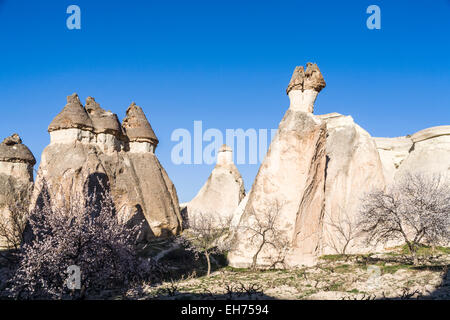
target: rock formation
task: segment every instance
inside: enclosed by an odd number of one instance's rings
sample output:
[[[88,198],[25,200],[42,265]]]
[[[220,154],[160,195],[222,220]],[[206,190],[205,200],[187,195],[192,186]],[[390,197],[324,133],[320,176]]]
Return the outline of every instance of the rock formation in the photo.
[[[126,117],[123,121],[123,128],[129,140],[128,152],[124,155],[124,163],[123,174],[116,177],[115,187],[121,198],[124,198],[124,203],[133,203],[132,210],[138,205],[142,208],[144,215],[149,223],[153,233],[157,236],[177,234],[180,231],[182,222],[179,207],[179,201],[175,187],[154,153],[157,145],[158,141],[142,109],[138,106],[132,103],[126,113]],[[133,181],[136,186],[132,191],[128,185],[129,180]]]
[[[326,85],[317,66],[309,63],[305,73],[302,67],[296,68],[287,90],[291,103],[289,108],[279,126],[278,131],[259,170],[251,190],[246,207],[240,221],[236,238],[236,247],[229,255],[230,266],[239,267],[247,267],[252,264],[252,257],[258,249],[261,239],[252,236],[250,229],[257,221],[267,220],[269,216],[276,216],[277,229],[285,235],[289,242],[289,248],[284,262],[289,266],[312,263],[320,248],[323,216],[324,212],[324,191],[326,156],[325,150],[326,138],[326,123],[312,114],[313,105],[318,93]],[[257,264],[263,266],[269,266],[274,263],[273,258],[280,255],[271,245],[266,245],[259,252]]]
[[[187,211],[188,219],[195,216],[196,214],[211,215],[218,224],[234,218],[233,214],[236,210],[239,204],[245,196],[245,192],[243,180],[233,161],[233,155],[230,147],[223,145],[218,152],[216,165],[208,179],[198,193],[187,205]]]
[[[306,73],[303,66],[297,66],[294,71],[290,82],[286,90],[290,100],[290,110],[303,111],[313,113],[313,106],[318,94],[326,85],[322,75],[317,65],[307,62]]]
[[[36,161],[32,153],[22,142],[18,134],[14,134],[6,139],[0,144],[0,223],[2,228],[6,228],[10,230],[13,228],[11,218],[12,214],[23,214],[25,212],[17,212],[22,208],[26,208],[26,204],[30,201],[31,192],[33,187],[33,167]],[[14,239],[7,240],[3,235],[0,235],[0,249],[9,247]],[[14,213],[12,210],[17,210]]]
[[[375,143],[370,135],[353,121],[352,116],[346,116],[336,113],[318,116],[326,122],[328,134],[326,144],[327,164],[326,168],[324,225],[322,254],[351,253],[360,253],[366,251],[366,246],[356,239],[348,241],[356,236],[356,222],[358,217],[360,201],[366,194],[376,188],[384,188],[385,184],[383,169]]]
[[[305,72],[303,67],[296,67],[287,90],[290,100],[290,106],[279,126],[277,134],[271,144],[265,159],[260,168],[250,193],[236,211],[236,215],[242,214],[236,232],[236,246],[229,255],[230,265],[237,267],[247,267],[254,263],[253,259],[258,251],[257,266],[269,266],[281,261],[288,267],[313,264],[321,254],[349,253],[363,253],[369,250],[356,230],[356,225],[362,198],[371,190],[385,188],[388,176],[385,163],[380,160],[390,156],[396,158],[400,154],[405,157],[404,146],[394,155],[383,154],[381,158],[374,140],[368,133],[354,122],[352,117],[334,113],[317,116],[312,114],[315,100],[321,89],[325,87],[325,82],[316,64],[309,64]],[[267,245],[261,246],[262,236],[253,232],[269,221],[273,221],[275,215],[278,221],[266,233]],[[435,133],[416,135],[416,140],[434,137]],[[286,241],[275,241],[269,236],[276,233],[278,238],[286,237]],[[441,137],[440,145],[448,140]],[[441,136],[445,135],[445,130],[440,129]]]
[[[438,127],[427,128],[409,136],[393,138],[375,138],[377,146],[383,165],[384,175],[389,183],[398,180],[407,173],[419,173],[438,174],[450,176],[450,126],[436,126]]]
[[[67,204],[74,195],[81,195],[85,193],[99,192],[106,188],[110,189],[119,217],[128,221],[145,218],[148,223],[143,226],[142,235],[147,240],[153,237],[179,233],[181,220],[175,188],[154,153],[158,141],[150,125],[141,108],[133,104],[127,109],[127,116],[121,125],[116,115],[101,108],[94,98],[88,97],[84,108],[76,94],[67,97],[67,104],[51,123],[49,129],[51,143],[43,151],[34,192],[32,206],[38,205],[43,193],[43,187],[47,186],[50,195],[61,205]]]

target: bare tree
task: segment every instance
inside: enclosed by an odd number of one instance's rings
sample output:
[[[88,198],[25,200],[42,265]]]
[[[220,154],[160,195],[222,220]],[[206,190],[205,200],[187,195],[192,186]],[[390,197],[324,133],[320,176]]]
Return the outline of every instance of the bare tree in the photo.
[[[205,256],[207,263],[207,276],[210,276],[211,270],[211,255],[228,251],[232,248],[233,239],[230,232],[231,228],[232,216],[228,217],[222,218],[217,215],[209,213],[198,212],[190,215],[187,227],[179,237],[177,241],[189,250],[197,254],[195,255],[202,254]]]
[[[325,222],[329,227],[327,240],[327,244],[334,250],[339,254],[346,255],[348,246],[360,235],[360,230],[359,230],[357,222],[350,216],[346,210],[339,208],[337,215],[333,215],[328,213],[325,214],[326,222]]]
[[[16,250],[20,248],[23,234],[26,226],[29,210],[29,200],[32,188],[32,186],[27,187],[22,185],[17,185],[8,180],[7,183],[12,183],[6,189],[9,191],[2,195],[3,201],[3,208],[0,208],[0,248],[8,250]]]
[[[28,213],[28,208],[24,208],[23,203],[18,203],[16,204],[8,205],[7,208],[3,214],[0,214],[0,231],[1,245],[3,249],[10,250],[16,250],[20,248],[23,233],[25,229]]]
[[[249,238],[251,243],[257,247],[256,251],[253,256],[251,267],[254,271],[257,267],[257,263],[258,257],[265,247],[270,247],[275,250],[271,263],[270,268],[274,267],[278,264],[284,265],[284,261],[287,253],[290,247],[290,242],[285,234],[279,224],[279,217],[282,206],[279,202],[275,202],[273,205],[261,210],[257,214],[252,207],[246,223],[239,227],[246,233],[249,234]]]
[[[368,243],[384,243],[391,240],[404,240],[408,247],[413,259],[414,264],[418,264],[417,251],[420,244],[424,242],[435,244],[449,241],[450,237],[450,188],[448,182],[441,176],[428,176],[421,174],[407,174],[400,182],[396,183],[387,191],[377,190],[369,194],[363,201],[359,224],[366,237]]]

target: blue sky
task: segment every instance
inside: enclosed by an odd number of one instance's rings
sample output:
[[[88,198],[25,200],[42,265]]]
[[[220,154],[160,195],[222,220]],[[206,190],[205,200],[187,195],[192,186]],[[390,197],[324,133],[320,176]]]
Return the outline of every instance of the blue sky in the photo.
[[[181,201],[189,201],[204,183],[214,166],[210,165],[174,165],[169,154],[176,143],[170,140],[171,133],[179,127],[193,131],[193,121],[202,120],[204,129],[217,128],[223,131],[228,128],[276,128],[289,104],[285,91],[294,67],[310,61],[318,63],[327,83],[316,103],[315,114],[334,112],[352,115],[357,123],[374,136],[397,136],[410,134],[427,127],[450,124],[450,0],[418,1],[407,0],[385,1],[221,1],[217,0],[191,1],[42,1],[0,0],[0,103],[2,114],[0,118],[0,138],[17,131],[38,159],[49,140],[46,128],[56,114],[63,108],[67,95],[77,91],[84,103],[87,96],[94,96],[103,108],[113,111],[122,119],[129,104],[134,101],[144,109],[160,141],[156,154],[175,183]],[[381,7],[381,30],[367,30],[365,9],[373,3]],[[76,3],[81,9],[81,30],[68,30],[66,26],[66,7]],[[239,165],[248,190],[260,165]]]

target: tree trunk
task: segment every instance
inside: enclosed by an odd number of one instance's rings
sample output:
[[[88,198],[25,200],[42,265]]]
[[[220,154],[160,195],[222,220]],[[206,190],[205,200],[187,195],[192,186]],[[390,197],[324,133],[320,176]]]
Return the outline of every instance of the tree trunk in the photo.
[[[419,263],[418,258],[416,253],[414,250],[413,255],[413,263],[416,267]]]
[[[207,277],[209,277],[211,272],[211,264],[209,254],[206,250],[205,253],[204,252],[207,262]]]
[[[264,244],[264,240],[253,257],[252,266],[251,268],[252,270],[256,270],[257,260],[257,258],[263,247],[265,243]]]
[[[416,247],[414,243],[408,243],[408,246],[413,259],[413,263],[416,267],[419,264],[417,255],[416,251]]]

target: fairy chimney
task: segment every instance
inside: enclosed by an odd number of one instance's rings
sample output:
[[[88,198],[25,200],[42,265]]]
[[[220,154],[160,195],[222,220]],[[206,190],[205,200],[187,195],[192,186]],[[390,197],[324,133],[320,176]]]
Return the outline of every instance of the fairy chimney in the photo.
[[[318,94],[326,85],[323,77],[317,65],[309,62],[308,61],[306,71],[305,71],[303,66],[297,66],[294,71],[289,84],[286,90],[290,100],[290,109],[298,111],[303,111],[313,113],[314,109],[314,104]]]
[[[36,161],[30,150],[23,144],[18,134],[16,133],[6,138],[0,145],[0,174],[5,174],[20,180],[31,181],[33,180],[33,166],[35,165]]]
[[[234,213],[245,196],[244,182],[241,175],[233,161],[232,149],[228,145],[223,145],[218,152],[216,165],[206,182],[195,197],[186,205],[186,209],[188,221],[205,216],[209,216],[213,218],[213,222],[218,226],[235,218]]]
[[[48,128],[50,135],[51,144],[56,143],[71,143],[77,141],[90,143],[95,136],[93,133],[94,129],[94,126],[91,119],[79,99],[78,95],[75,93],[67,97],[67,104],[59,114],[52,121]]]
[[[228,146],[224,144],[225,145],[222,145],[218,152],[217,159],[217,165],[224,165],[233,164],[233,156],[232,149]]]
[[[325,82],[316,64],[307,63],[306,73],[303,67],[296,67],[287,90],[291,103],[279,125],[278,130],[260,167],[244,208],[240,208],[242,212],[236,234],[236,244],[227,257],[231,267],[249,267],[256,263],[259,267],[273,266],[280,253],[286,254],[284,262],[290,267],[313,264],[319,252],[321,240],[321,231],[325,194],[326,142],[327,132],[326,123],[312,113],[315,100],[319,91],[325,87]],[[268,247],[260,250],[257,261],[253,261],[253,255],[258,249],[253,240],[255,235],[249,231],[260,221],[266,221],[275,217],[274,226],[287,242],[282,248]]]
[[[123,132],[117,115],[100,107],[99,103],[97,103],[93,97],[87,97],[86,102],[85,109],[89,116],[92,122],[96,136],[96,143],[105,153],[116,151],[120,151],[121,149],[123,137]]]
[[[16,216],[13,217],[11,209],[19,205],[24,207],[28,204],[33,186],[33,167],[36,162],[34,157],[30,150],[23,144],[18,134],[14,134],[6,139],[0,144],[0,221],[2,222],[4,231],[9,230],[7,238],[4,232],[0,237],[0,249],[10,249],[15,247],[20,241],[20,236],[14,233],[14,229],[13,218],[23,218]]]
[[[141,107],[138,106],[133,102],[128,108],[126,112],[126,116],[122,124],[123,129],[129,141],[129,151],[132,153],[145,153],[147,152],[154,153],[157,145],[159,142],[150,124]]]

